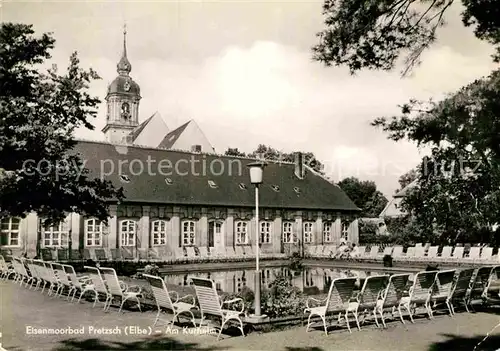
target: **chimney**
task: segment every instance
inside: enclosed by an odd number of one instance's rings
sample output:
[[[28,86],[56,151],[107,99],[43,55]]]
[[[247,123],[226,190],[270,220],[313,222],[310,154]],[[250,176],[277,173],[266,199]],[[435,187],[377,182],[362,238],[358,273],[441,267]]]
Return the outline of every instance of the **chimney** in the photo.
[[[196,153],[201,153],[202,149],[201,145],[192,145],[191,148],[191,152]]]
[[[299,152],[295,153],[295,170],[294,172],[296,177],[300,179],[304,179],[305,175],[304,156],[302,152]]]

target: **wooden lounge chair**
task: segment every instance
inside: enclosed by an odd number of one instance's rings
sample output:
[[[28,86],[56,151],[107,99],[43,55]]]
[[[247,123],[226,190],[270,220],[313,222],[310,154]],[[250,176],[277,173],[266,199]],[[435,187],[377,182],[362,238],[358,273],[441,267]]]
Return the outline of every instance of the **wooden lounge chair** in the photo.
[[[492,271],[494,267],[492,266],[484,266],[477,269],[475,273],[471,282],[471,285],[467,300],[470,307],[474,301],[478,300],[482,300],[483,295],[484,291],[488,284],[489,279]]]
[[[433,318],[433,314],[437,306],[441,303],[445,303],[451,317],[452,314],[452,308],[450,304],[449,298],[453,290],[454,283],[455,283],[454,279],[456,270],[445,270],[439,271],[436,275],[435,282],[433,286],[430,298],[430,302],[432,305],[430,310],[431,314],[431,318]]]
[[[328,335],[326,320],[327,315],[338,313],[338,319],[340,323],[342,318],[345,318],[348,330],[351,332],[348,317],[348,313],[349,303],[353,294],[357,278],[337,278],[332,281],[327,298],[323,300],[319,300],[311,297],[306,302],[306,308],[303,313],[309,313],[306,331],[307,332],[313,323],[310,319],[314,316],[321,317],[326,335]],[[313,301],[316,303],[324,303],[323,305],[315,307],[308,304]]]
[[[349,303],[348,312],[350,312],[354,315],[358,329],[360,331],[359,313],[362,312],[364,313],[369,312],[373,313],[376,325],[379,326],[376,310],[377,302],[386,287],[389,280],[389,275],[374,275],[366,278],[362,287],[356,298],[356,302]]]
[[[142,288],[136,285],[134,286],[129,286],[124,282],[119,280],[115,270],[113,268],[105,267],[100,267],[99,269],[106,283],[108,291],[111,297],[108,304],[107,308],[104,309],[109,311],[111,304],[114,297],[118,297],[121,301],[119,312],[121,312],[124,305],[126,301],[131,299],[135,300],[140,311],[141,309],[139,297],[142,297]],[[133,289],[138,291],[130,291]]]
[[[149,283],[153,293],[158,308],[158,312],[155,319],[153,326],[154,327],[160,319],[161,312],[165,309],[169,310],[173,312],[173,316],[170,322],[173,325],[176,318],[179,322],[179,315],[189,313],[191,316],[191,320],[195,328],[196,326],[194,315],[191,309],[198,309],[195,305],[196,302],[194,296],[190,295],[186,295],[180,298],[177,292],[168,290],[164,280],[159,277],[146,274],[142,275]],[[184,299],[192,299],[192,303],[183,302]],[[171,294],[175,295],[174,300],[172,300]]]
[[[413,315],[418,307],[422,306],[426,309],[429,319],[432,317],[432,313],[430,305],[430,298],[435,280],[436,279],[437,271],[424,271],[416,274],[414,278],[414,282],[409,292],[409,296],[401,298],[401,304],[409,313],[410,319],[413,324],[414,322]]]
[[[243,328],[243,322],[240,316],[244,314],[244,303],[241,298],[237,298],[226,301],[220,301],[220,297],[217,292],[215,283],[213,280],[196,277],[191,277],[196,293],[201,314],[200,328],[201,327],[205,317],[209,315],[215,316],[221,318],[221,325],[217,339],[219,341],[222,330],[227,323],[231,321],[239,321],[239,328],[243,336],[245,336]],[[222,309],[223,305],[233,306],[237,303],[241,303],[241,310]]]
[[[462,303],[465,307],[467,312],[469,312],[467,300],[468,292],[470,285],[472,281],[475,269],[471,268],[472,269],[466,269],[459,271],[456,280],[450,293],[445,303],[450,307],[452,316],[455,314],[455,310],[454,303]]]
[[[494,266],[491,271],[487,284],[483,292],[482,297],[485,303],[493,303],[498,304],[500,301],[500,266]]]
[[[392,257],[396,259],[401,259],[403,256],[403,246],[398,245],[393,247]]]
[[[386,327],[385,321],[384,314],[387,308],[391,308],[393,313],[395,308],[397,308],[399,313],[400,318],[403,324],[405,323],[402,315],[401,308],[402,306],[401,301],[404,295],[409,280],[410,274],[406,273],[404,274],[395,274],[389,277],[389,281],[387,287],[382,294],[382,298],[377,301],[376,312],[378,312],[382,320],[383,326]]]

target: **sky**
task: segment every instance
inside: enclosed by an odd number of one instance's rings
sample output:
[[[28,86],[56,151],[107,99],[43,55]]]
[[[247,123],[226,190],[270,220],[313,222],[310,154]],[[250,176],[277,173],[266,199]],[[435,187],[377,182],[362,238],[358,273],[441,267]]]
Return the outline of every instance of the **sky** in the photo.
[[[412,98],[441,98],[498,67],[490,59],[491,47],[475,38],[470,29],[463,27],[460,20],[461,5],[454,5],[446,15],[447,26],[439,30],[437,43],[422,56],[423,62],[408,78],[400,78],[400,67],[391,72],[364,71],[352,77],[345,67],[327,67],[312,60],[311,47],[317,43],[316,33],[323,29],[322,0],[286,1],[70,1],[0,1],[0,21],[31,23],[37,33],[52,32],[56,40],[52,61],[62,68],[66,67],[71,53],[77,51],[83,67],[95,69],[103,79],[92,83],[90,92],[104,100],[107,86],[117,75],[116,65],[121,56],[123,39],[123,23],[127,23],[127,53],[132,66],[131,77],[141,86],[140,122],[159,111],[171,130],[192,118],[196,121],[217,151],[222,154],[229,146],[249,153],[262,143],[286,152],[301,150],[314,153],[325,165],[325,171],[335,182],[352,175],[362,180],[373,180],[386,196],[390,197],[398,187],[398,177],[415,166],[424,154],[413,144],[389,141],[382,131],[369,125],[375,117],[397,115],[399,106]],[[77,130],[76,137],[104,141],[101,131],[105,123],[105,106],[103,102],[94,121],[95,131]]]

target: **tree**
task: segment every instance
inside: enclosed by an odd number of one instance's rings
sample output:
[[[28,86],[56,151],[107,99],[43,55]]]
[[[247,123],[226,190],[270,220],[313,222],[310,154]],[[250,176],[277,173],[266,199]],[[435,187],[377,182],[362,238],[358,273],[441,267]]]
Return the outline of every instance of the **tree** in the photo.
[[[269,146],[263,144],[259,144],[257,148],[252,152],[246,155],[245,153],[239,151],[238,148],[228,148],[224,154],[231,156],[237,156],[253,158],[257,158],[282,162],[295,162],[295,152],[288,153],[280,151]],[[312,152],[302,152],[304,157],[304,163],[312,169],[320,174],[324,174],[324,167],[322,163],[318,160]]]
[[[96,116],[99,99],[88,94],[87,90],[91,81],[99,78],[95,71],[80,68],[76,53],[71,55],[67,72],[62,75],[58,74],[56,66],[42,74],[38,65],[51,58],[50,51],[54,48],[55,40],[49,33],[36,38],[31,25],[5,23],[0,26],[0,168],[4,172],[0,182],[0,217],[23,216],[32,212],[45,219],[45,224],[55,224],[64,219],[66,213],[73,212],[94,216],[105,221],[108,216],[107,200],[120,200],[124,197],[122,189],[115,189],[111,182],[90,178],[81,158],[71,150],[76,143],[73,137],[74,130],[82,125],[89,129],[94,129],[89,119]]]
[[[389,138],[396,141],[406,140],[431,148],[431,155],[423,159],[418,167],[418,186],[411,190],[402,202],[402,206],[422,224],[421,228],[429,234],[433,232],[441,235],[443,240],[457,241],[467,239],[491,229],[492,225],[497,222],[500,209],[500,72],[496,71],[486,78],[477,80],[440,102],[430,102],[426,103],[411,101],[402,107],[401,115],[390,118],[378,118],[371,123],[386,132]]]
[[[388,201],[382,193],[377,189],[376,184],[372,181],[361,181],[354,177],[348,177],[338,183],[339,186],[358,207],[362,209],[361,216],[368,217],[378,217],[386,205]]]
[[[406,54],[404,75],[418,62],[423,51],[432,45],[436,38],[437,29],[444,24],[444,15],[455,0],[397,0],[393,1],[383,0],[325,0],[323,7],[325,29],[318,34],[319,42],[313,49],[315,59],[327,65],[347,65],[352,73],[364,68],[390,70],[394,67],[401,55]],[[479,0],[461,0],[462,5],[466,8],[461,14],[463,24],[468,27],[473,26],[476,37],[494,45],[496,50],[493,59],[500,63],[500,7],[497,1]]]
[[[400,188],[395,192],[397,193],[404,189],[405,188],[410,184],[417,179],[418,175],[417,171],[414,168],[406,173],[400,176],[399,180],[398,181],[400,185]]]

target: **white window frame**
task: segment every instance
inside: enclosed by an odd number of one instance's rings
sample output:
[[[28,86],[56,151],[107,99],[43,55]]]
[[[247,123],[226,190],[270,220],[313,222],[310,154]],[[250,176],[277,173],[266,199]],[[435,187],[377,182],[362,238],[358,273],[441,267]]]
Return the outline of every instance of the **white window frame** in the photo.
[[[195,221],[190,220],[186,220],[181,222],[181,232],[182,246],[194,246],[196,241],[196,225]]]
[[[343,221],[341,223],[341,238],[346,240],[346,242],[349,238],[349,229],[350,223]]]
[[[21,219],[17,217],[12,217],[8,218],[2,218],[0,226],[0,235],[7,235],[7,244],[4,246],[15,247],[21,247],[20,229]],[[3,228],[4,224],[7,224],[7,228]],[[11,243],[14,241],[18,242],[15,244]],[[15,229],[15,224],[17,224],[17,229]]]
[[[65,220],[55,226],[45,227],[43,229],[43,246],[47,248],[56,247],[68,247],[68,242],[69,230],[68,225],[69,223]]]
[[[236,221],[235,224],[235,244],[238,245],[244,245],[248,244],[249,236],[248,230],[249,224],[248,226],[248,221]]]
[[[119,227],[120,241],[120,247],[136,247],[137,233],[138,225],[136,220],[129,219],[125,219],[120,221]]]
[[[333,227],[333,222],[329,221],[326,221],[324,222],[323,223],[322,233],[323,237],[323,242],[328,243],[334,242],[333,241],[333,235],[332,231]]]
[[[168,221],[164,220],[156,220],[151,223],[151,230],[152,246],[163,246],[167,244],[167,227]]]
[[[282,239],[283,243],[288,243],[288,244],[297,242],[296,234],[293,229],[294,229],[294,225],[293,227],[294,222],[288,221],[282,223]]]
[[[107,232],[108,234],[108,229],[107,225],[103,222],[95,218],[90,218],[85,220],[84,225],[84,247],[102,247],[103,237]],[[90,226],[90,231],[89,229]]]
[[[304,243],[307,244],[313,243],[314,231],[314,223],[312,222],[304,222],[303,225],[303,231]]]
[[[261,221],[260,224],[260,231],[259,235],[260,243],[266,244],[270,244],[272,241],[272,222],[268,221]]]

